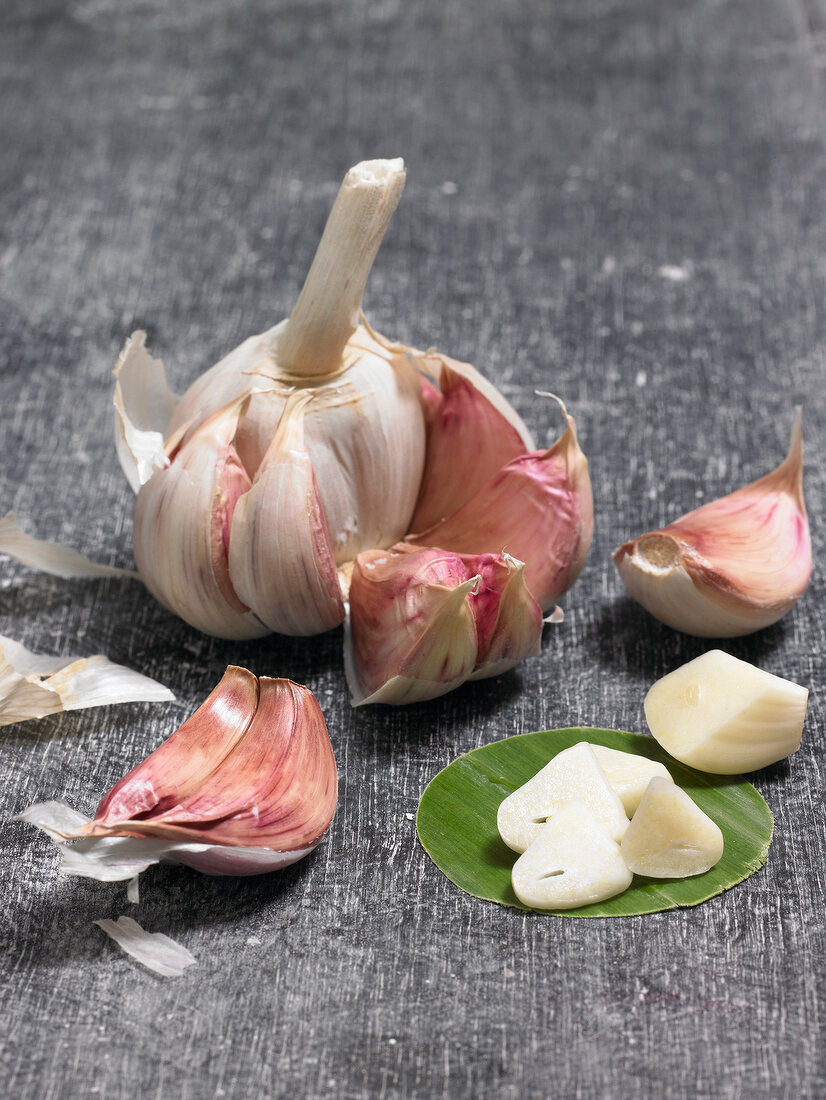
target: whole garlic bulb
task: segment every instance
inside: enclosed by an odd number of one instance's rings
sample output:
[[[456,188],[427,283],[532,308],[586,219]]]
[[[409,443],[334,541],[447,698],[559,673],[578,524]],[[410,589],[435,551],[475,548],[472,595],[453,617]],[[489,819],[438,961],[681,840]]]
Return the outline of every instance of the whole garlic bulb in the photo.
[[[115,369],[116,444],[124,470],[138,496],[135,517],[135,556],[141,576],[155,597],[201,631],[228,638],[250,638],[272,632],[312,636],[344,621],[351,577],[366,579],[378,551],[393,550],[380,585],[362,585],[360,598],[351,604],[353,650],[347,657],[353,696],[360,701],[406,702],[435,697],[466,679],[492,675],[538,649],[543,612],[574,582],[589,550],[593,521],[590,482],[572,418],[562,405],[567,430],[550,449],[536,451],[529,432],[513,408],[473,367],[433,352],[422,352],[382,337],[359,314],[366,279],[405,183],[402,160],[364,161],[346,174],[297,304],[287,320],[241,344],[176,399],[168,390],[162,364],[147,354],[143,333],[132,334]],[[399,550],[402,545],[437,548],[456,559],[448,571],[461,590],[446,604],[435,596],[425,557]],[[452,613],[467,620],[464,635],[454,621],[442,628],[454,637],[443,671],[435,670],[434,621]],[[377,663],[367,640],[379,618],[394,634],[382,642],[383,661]],[[376,617],[375,600],[390,602]],[[412,639],[426,639],[416,655]]]

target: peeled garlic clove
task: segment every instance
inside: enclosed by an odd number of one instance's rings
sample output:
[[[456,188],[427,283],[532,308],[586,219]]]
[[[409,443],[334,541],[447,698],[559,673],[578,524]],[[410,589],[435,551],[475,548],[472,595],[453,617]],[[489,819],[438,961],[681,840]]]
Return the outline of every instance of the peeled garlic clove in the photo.
[[[314,472],[305,445],[304,421],[306,408],[313,394],[300,390],[287,399],[276,434],[249,490],[240,496],[233,513],[229,543],[229,572],[234,591],[270,629],[288,635],[314,634],[333,628],[344,619],[344,608],[337,572],[321,507]]]
[[[515,863],[512,870],[512,883],[515,894],[524,905],[544,909],[570,909],[603,901],[622,892],[630,886],[633,878],[621,855],[619,845],[609,837],[587,806],[579,802],[572,802],[560,808],[541,829],[536,838]]]
[[[545,821],[570,802],[581,802],[594,817],[598,824],[612,840],[619,840],[629,824],[619,797],[611,788],[596,759],[591,744],[581,742],[556,755],[546,766],[525,784],[502,801],[497,813],[497,828],[504,843],[515,851],[524,852],[542,833]]]
[[[724,852],[724,839],[721,830],[693,801],[687,793],[673,783],[656,776],[650,781],[621,843],[622,856],[631,872],[653,878],[682,878],[704,873],[719,861]]]
[[[565,432],[550,449],[526,454],[508,463],[451,516],[422,533],[410,536],[407,541],[419,545],[434,545],[460,554],[507,553],[524,562],[526,584],[543,611],[548,611],[577,578],[589,550],[593,531],[593,504],[587,461],[578,444],[575,423],[560,401],[567,425]]]
[[[597,761],[611,787],[621,799],[626,814],[630,819],[636,810],[648,784],[652,778],[659,777],[668,782],[673,782],[669,772],[663,764],[638,755],[597,745],[592,746]]]
[[[613,558],[630,595],[668,626],[701,637],[734,637],[754,632],[775,622],[787,613],[808,586],[812,563],[809,529],[802,488],[802,446],[801,413],[797,409],[788,456],[772,473],[733,493],[693,511],[660,530],[649,532],[621,546]]]
[[[160,860],[184,863],[210,874],[255,874],[283,867],[303,857],[319,843],[335,812],[338,773],[324,718],[311,691],[287,680],[257,678],[246,670],[231,666],[208,700],[172,737],[121,780],[103,799],[94,820],[87,821],[58,802],[31,807],[19,816],[47,832],[61,847],[67,872],[108,881],[129,879]]]
[[[232,518],[238,498],[250,489],[250,478],[239,459],[233,441],[246,402],[242,399],[217,412],[180,448],[167,468],[157,471],[139,491],[135,513],[134,536],[135,558],[143,580],[156,598],[196,628],[221,637],[248,638],[262,636],[270,631],[236,595],[230,578],[227,559]]]
[[[389,551],[375,551],[358,556],[350,583],[350,636],[347,643],[346,667],[355,705],[378,702],[409,703],[434,698],[466,681],[476,665],[478,647],[475,617],[468,598],[478,585],[478,576],[470,575],[461,558],[432,548],[416,549],[402,544]]]
[[[529,432],[513,409],[490,384],[486,384],[473,367],[434,353],[415,359],[420,370],[432,370],[439,383],[438,391],[431,385],[427,392],[431,400],[431,413],[428,424],[426,462],[415,513],[411,522],[412,531],[424,530],[454,513],[506,464],[534,448]]]
[[[712,650],[663,677],[652,686],[644,700],[646,719],[654,737],[673,757],[692,767],[719,774],[738,774],[759,769],[791,755],[799,748],[807,709],[808,689],[759,669],[720,650]]]

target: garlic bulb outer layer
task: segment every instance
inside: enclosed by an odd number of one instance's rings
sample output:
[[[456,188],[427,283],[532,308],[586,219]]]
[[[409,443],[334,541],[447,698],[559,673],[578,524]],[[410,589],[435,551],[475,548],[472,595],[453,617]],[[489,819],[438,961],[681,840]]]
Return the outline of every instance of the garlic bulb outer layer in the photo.
[[[663,623],[686,633],[702,637],[734,637],[754,632],[777,621],[790,610],[808,586],[812,565],[811,544],[802,488],[802,438],[800,410],[797,409],[788,456],[772,473],[733,493],[694,510],[660,530],[649,532],[623,544],[614,555],[615,564],[631,596]]]

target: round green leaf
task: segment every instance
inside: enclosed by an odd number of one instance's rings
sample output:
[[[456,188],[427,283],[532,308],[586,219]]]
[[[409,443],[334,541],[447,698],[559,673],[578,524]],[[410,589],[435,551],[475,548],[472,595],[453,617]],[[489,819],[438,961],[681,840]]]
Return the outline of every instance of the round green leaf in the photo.
[[[420,843],[447,878],[472,896],[525,910],[511,888],[511,869],[517,857],[499,838],[496,821],[499,803],[539,771],[557,753],[583,740],[663,762],[675,781],[722,830],[726,846],[721,860],[705,874],[678,880],[656,880],[635,876],[630,889],[607,901],[567,911],[542,911],[561,916],[592,917],[631,916],[699,904],[737,884],[763,866],[772,837],[773,819],[767,804],[753,786],[739,777],[707,775],[678,763],[651,738],[614,730],[573,728],[546,731],[513,737],[478,748],[458,758],[431,781],[418,804],[417,826]]]

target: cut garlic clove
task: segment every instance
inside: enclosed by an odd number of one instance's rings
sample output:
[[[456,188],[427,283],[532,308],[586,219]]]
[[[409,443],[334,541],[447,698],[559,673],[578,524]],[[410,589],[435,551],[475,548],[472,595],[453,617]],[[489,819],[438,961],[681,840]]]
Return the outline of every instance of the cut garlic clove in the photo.
[[[522,903],[533,908],[566,910],[603,901],[622,892],[630,886],[633,878],[621,855],[619,845],[611,839],[586,806],[579,802],[571,802],[562,807],[541,828],[537,836],[515,863],[512,870],[512,883],[515,894]]]
[[[802,490],[802,445],[801,414],[797,409],[788,456],[777,469],[757,481],[684,516],[660,530],[649,532],[622,545],[614,555],[615,564],[631,596],[667,626],[701,637],[731,637],[747,634],[772,624],[786,614],[808,586],[812,564],[809,528]]]
[[[593,750],[598,763],[611,787],[621,799],[625,812],[629,818],[634,814],[651,778],[658,777],[673,783],[669,772],[663,764],[638,755],[593,744]]]
[[[427,457],[415,512],[410,525],[412,531],[423,531],[451,515],[480,489],[505,465],[534,447],[527,430],[516,414],[490,386],[484,391],[478,386],[479,376],[470,366],[431,353],[417,361],[420,369],[437,368],[439,386],[438,399],[434,401],[431,394],[431,412],[427,432]]]
[[[323,716],[312,692],[289,681],[255,677],[245,670],[231,667],[211,696],[181,729],[125,777],[102,800],[95,819],[79,825],[77,813],[55,802],[31,807],[19,816],[45,831],[61,845],[67,872],[108,881],[130,879],[158,860],[181,862],[211,874],[255,874],[285,866],[303,857],[319,843],[335,812],[337,792],[336,764]]]
[[[156,598],[196,628],[221,637],[242,639],[262,636],[270,631],[236,595],[228,571],[227,556],[231,524],[237,500],[250,488],[250,479],[232,443],[247,400],[242,398],[216,413],[176,452],[169,467],[156,473],[140,490],[136,503],[134,538],[135,557],[141,576]]]
[[[235,592],[268,628],[289,635],[309,635],[332,629],[344,619],[344,606],[324,516],[319,501],[315,475],[304,442],[304,417],[313,392],[302,390],[288,397],[277,432],[249,490],[239,497],[232,517],[229,544],[229,573]]]
[[[581,742],[556,755],[546,766],[521,787],[503,800],[498,809],[497,828],[504,843],[515,851],[524,852],[542,832],[545,821],[570,802],[581,802],[594,817],[599,825],[612,840],[619,840],[629,824],[620,799],[611,788],[597,761],[591,744]]]
[[[806,714],[808,689],[759,669],[720,650],[712,650],[663,677],[652,686],[645,699],[645,714],[651,732],[660,745],[675,758],[692,767],[719,774],[737,774],[756,770],[789,756],[799,748]]]
[[[621,843],[622,857],[631,872],[653,878],[681,878],[702,874],[718,863],[724,852],[724,836],[714,821],[706,815],[680,787],[659,776],[650,781]]]
[[[507,464],[450,517],[424,532],[410,536],[407,541],[419,545],[434,545],[462,554],[498,553],[507,552],[525,563],[525,578],[529,589],[543,611],[548,611],[577,578],[589,551],[593,530],[593,504],[587,461],[579,446],[574,421],[560,401],[567,425],[564,433],[549,450],[524,455]]]
[[[127,339],[113,372],[116,379],[114,398],[116,447],[121,466],[133,490],[137,493],[142,485],[150,479],[155,471],[166,467],[169,463],[164,450],[164,442],[177,398],[169,391],[162,361],[151,358],[145,348],[146,333],[138,330]]]
[[[389,550],[361,554],[355,563],[350,586],[350,609],[347,669],[354,705],[370,703],[412,703],[434,698],[466,681],[475,668],[478,649],[476,623],[468,596],[478,587],[479,578],[469,574],[460,557],[431,548],[419,549],[402,545]]]

